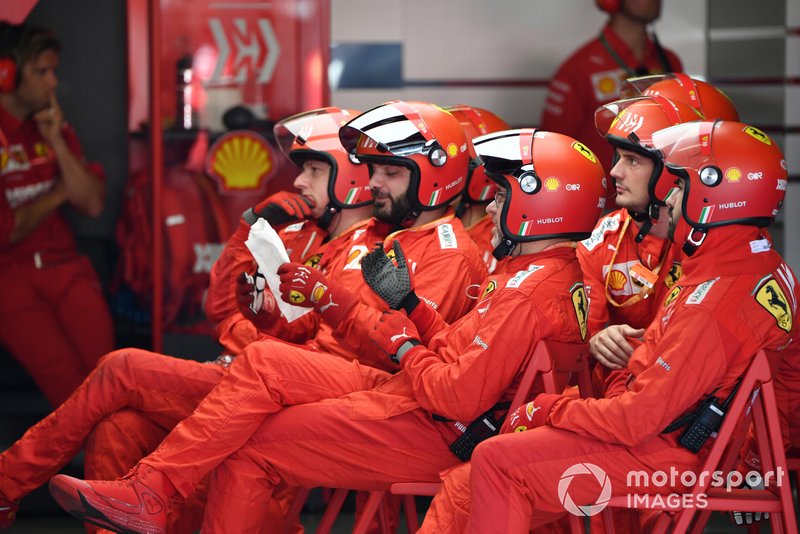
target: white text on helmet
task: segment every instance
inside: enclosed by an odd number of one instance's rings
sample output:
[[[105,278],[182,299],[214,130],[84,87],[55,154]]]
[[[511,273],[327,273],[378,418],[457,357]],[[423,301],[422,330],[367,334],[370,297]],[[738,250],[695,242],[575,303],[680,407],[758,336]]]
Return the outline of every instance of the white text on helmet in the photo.
[[[739,208],[744,207],[747,205],[747,201],[741,201],[737,202],[733,202],[720,204],[718,205],[719,209],[724,209]]]
[[[537,224],[552,224],[559,223],[563,222],[564,218],[562,217],[556,217],[554,218],[549,218],[537,219]]]
[[[617,118],[618,123],[612,126],[620,129],[620,130],[629,134],[636,131],[643,126],[644,117],[638,114],[627,112],[622,112]]]
[[[464,176],[460,177],[456,180],[450,183],[445,186],[445,190],[448,190],[456,186],[462,182],[463,181],[463,177]]]
[[[579,191],[581,187],[580,184],[567,184],[566,186],[566,190],[569,191]]]

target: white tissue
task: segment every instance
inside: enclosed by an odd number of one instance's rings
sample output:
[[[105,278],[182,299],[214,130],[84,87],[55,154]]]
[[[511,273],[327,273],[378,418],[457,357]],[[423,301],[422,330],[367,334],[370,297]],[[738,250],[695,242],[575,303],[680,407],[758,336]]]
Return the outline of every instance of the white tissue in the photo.
[[[265,219],[259,218],[251,227],[249,235],[245,243],[255,259],[261,273],[265,276],[268,286],[275,297],[276,301],[281,312],[289,323],[311,311],[311,308],[305,308],[292,305],[282,300],[279,291],[280,280],[277,274],[277,270],[280,265],[290,261],[283,243],[278,235]]]

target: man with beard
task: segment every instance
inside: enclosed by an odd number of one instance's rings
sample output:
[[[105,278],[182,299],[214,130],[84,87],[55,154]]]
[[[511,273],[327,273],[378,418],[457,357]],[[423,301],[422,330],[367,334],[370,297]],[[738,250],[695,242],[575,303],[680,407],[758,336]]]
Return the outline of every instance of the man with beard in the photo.
[[[102,212],[105,194],[104,182],[85,161],[75,131],[66,123],[56,97],[58,79],[55,72],[60,60],[60,44],[50,30],[13,25],[3,22],[0,26],[0,318],[0,343],[28,372],[54,408],[60,405],[91,371],[100,357],[114,348],[112,320],[97,276],[87,258],[77,252],[73,233],[63,208],[70,207],[87,216],[96,217]]]
[[[679,72],[683,70],[679,59],[672,51],[661,48],[654,33],[648,33],[648,26],[658,19],[661,9],[661,0],[596,0],[597,7],[609,14],[609,19],[599,36],[588,42],[571,55],[558,69],[550,84],[541,119],[542,128],[570,135],[584,142],[600,159],[608,175],[610,171],[614,149],[598,137],[593,126],[594,111],[599,106],[620,98],[620,91],[623,81],[629,77],[664,72]],[[613,198],[613,188],[608,188],[609,197]],[[613,210],[613,200],[606,207]]]

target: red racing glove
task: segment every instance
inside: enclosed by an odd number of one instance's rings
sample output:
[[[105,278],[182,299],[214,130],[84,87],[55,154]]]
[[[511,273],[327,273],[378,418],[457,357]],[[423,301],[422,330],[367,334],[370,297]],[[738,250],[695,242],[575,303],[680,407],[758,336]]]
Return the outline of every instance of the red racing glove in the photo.
[[[548,394],[544,393],[539,395],[532,401],[518,407],[512,412],[508,414],[501,428],[500,433],[521,432],[545,425],[548,416],[553,405],[562,396],[557,394]]]
[[[286,191],[281,191],[272,195],[261,202],[254,207],[249,209],[242,214],[242,218],[251,226],[260,218],[266,219],[269,224],[274,227],[291,222],[308,219],[312,217],[311,208],[312,207],[308,199],[299,194]]]
[[[373,330],[372,341],[395,362],[399,364],[401,359],[411,349],[421,344],[418,332],[413,322],[402,312],[395,310],[390,310],[384,312]]]
[[[237,279],[236,299],[239,311],[260,330],[265,330],[275,322],[281,315],[274,296],[266,286],[266,280],[261,272],[257,270],[254,275],[243,272]]]
[[[348,290],[328,280],[319,270],[297,263],[285,263],[279,267],[277,273],[281,279],[279,288],[282,300],[300,307],[313,308],[318,311],[324,320],[333,327],[337,327],[339,323],[358,302],[357,298]]]

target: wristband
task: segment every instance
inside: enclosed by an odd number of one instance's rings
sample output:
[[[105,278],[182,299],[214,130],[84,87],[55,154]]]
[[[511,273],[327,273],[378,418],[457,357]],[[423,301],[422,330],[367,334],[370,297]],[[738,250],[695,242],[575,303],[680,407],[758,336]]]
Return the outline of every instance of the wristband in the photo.
[[[399,348],[396,354],[391,357],[392,361],[399,364],[401,360],[409,350],[421,344],[418,340],[414,339],[409,339],[402,344]]]

